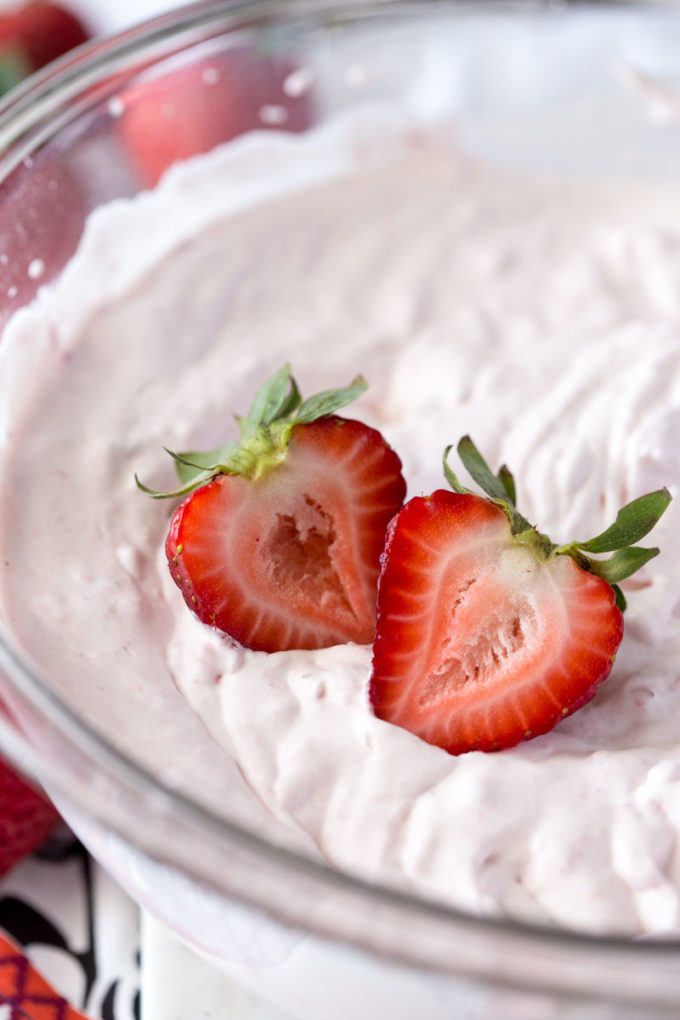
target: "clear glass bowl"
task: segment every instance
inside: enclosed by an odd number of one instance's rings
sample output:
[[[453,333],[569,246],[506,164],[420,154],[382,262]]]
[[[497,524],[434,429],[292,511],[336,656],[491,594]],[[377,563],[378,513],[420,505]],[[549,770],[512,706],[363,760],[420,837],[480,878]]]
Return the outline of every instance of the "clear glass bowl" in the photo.
[[[641,114],[642,92],[631,99],[614,72],[642,68],[646,83],[678,73],[680,11],[609,5],[591,7],[430,3],[202,2],[68,56],[8,96],[0,111],[0,320],[3,324],[61,270],[75,250],[89,212],[114,198],[131,196],[150,184],[148,167],[136,166],[119,142],[120,113],[141,81],[160,89],[183,69],[257,46],[268,54],[268,65],[248,72],[258,100],[233,129],[239,133],[265,124],[302,131],[367,98],[400,103],[426,122],[453,113],[468,150],[508,166],[607,179],[626,177],[673,180],[680,167],[680,138]],[[1,693],[9,710],[0,728],[4,751],[43,782],[90,849],[142,903],[237,979],[299,1017],[321,1020],[348,1016],[504,1018],[549,1017],[675,1018],[680,1010],[680,943],[598,938],[475,917],[333,870],[289,847],[267,843],[248,824],[248,817],[204,801],[190,771],[159,775],[143,751],[134,754],[94,719],[85,718],[5,635],[0,646]],[[223,140],[211,136],[196,143],[200,150]],[[315,68],[311,89],[305,69]]]

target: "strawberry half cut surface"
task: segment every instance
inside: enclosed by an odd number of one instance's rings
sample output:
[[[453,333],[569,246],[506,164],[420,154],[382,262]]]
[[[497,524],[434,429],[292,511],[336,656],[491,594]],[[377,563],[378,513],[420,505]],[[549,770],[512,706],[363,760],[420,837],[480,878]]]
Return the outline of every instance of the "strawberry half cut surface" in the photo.
[[[370,643],[374,637],[377,580],[387,525],[404,501],[405,488],[400,461],[379,432],[357,421],[337,417],[333,412],[356,398],[367,386],[360,376],[346,389],[327,391],[303,401],[287,365],[261,387],[246,418],[237,418],[242,441],[207,453],[173,454],[181,485],[172,493],[159,493],[137,484],[153,498],[188,495],[172,518],[166,543],[169,569],[189,608],[205,623],[214,626],[248,648],[267,652],[325,647],[344,642]]]
[[[377,626],[370,697],[376,715],[454,754],[502,749],[550,730],[563,718],[587,703],[609,673],[622,638],[625,602],[618,584],[659,552],[634,545],[655,525],[671,500],[666,488],[626,504],[611,527],[591,541],[557,546],[528,523],[515,509],[515,482],[505,465],[494,475],[468,436],[457,446],[462,461],[488,499],[463,487],[444,459],[445,473],[453,491],[443,490],[410,500],[389,525],[379,582]],[[590,555],[611,552],[606,560]]]

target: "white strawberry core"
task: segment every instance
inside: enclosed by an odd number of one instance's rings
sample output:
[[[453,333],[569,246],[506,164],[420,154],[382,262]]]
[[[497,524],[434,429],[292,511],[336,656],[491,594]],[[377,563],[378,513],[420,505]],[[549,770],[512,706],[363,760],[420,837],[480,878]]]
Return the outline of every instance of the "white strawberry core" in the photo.
[[[565,620],[565,609],[559,590],[550,578],[563,572],[559,561],[547,563],[538,560],[530,549],[518,544],[496,539],[497,528],[490,528],[488,542],[480,552],[479,542],[460,554],[456,551],[442,570],[441,581],[433,596],[437,606],[430,630],[433,639],[423,646],[422,661],[423,681],[413,680],[418,691],[417,700],[424,714],[436,718],[438,702],[472,694],[472,688],[485,687],[485,696],[493,696],[494,686],[501,695],[510,676],[515,683],[518,675],[541,676],[549,639],[552,650],[560,642]],[[508,532],[505,523],[501,521],[501,534]],[[461,560],[466,562],[461,577]]]
[[[332,517],[309,496],[305,495],[303,500],[309,512],[303,515],[277,514],[275,527],[269,534],[261,549],[261,562],[276,586],[284,592],[302,589],[309,598],[324,603],[332,601],[340,603],[346,611],[353,612],[340,578],[333,564],[332,553],[336,537]]]
[[[501,615],[497,612],[487,613],[480,626],[459,646],[452,639],[441,649],[442,661],[431,673],[422,700],[428,702],[453,688],[465,686],[469,684],[482,685],[498,677],[504,663],[512,663],[521,652],[527,639],[532,640],[536,622],[536,615],[527,600],[518,599],[508,608],[508,615]],[[465,614],[459,615],[461,627],[466,625],[462,618]]]

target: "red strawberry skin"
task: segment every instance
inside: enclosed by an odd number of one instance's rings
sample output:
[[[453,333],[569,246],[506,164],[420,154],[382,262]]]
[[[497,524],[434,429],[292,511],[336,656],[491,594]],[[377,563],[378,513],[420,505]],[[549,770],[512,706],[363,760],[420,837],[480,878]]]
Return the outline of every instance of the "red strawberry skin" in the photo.
[[[61,269],[74,252],[81,234],[88,206],[86,184],[75,169],[64,162],[56,163],[46,151],[36,154],[32,167],[20,166],[0,186],[0,206],[4,212],[0,220],[0,253],[8,254],[8,264],[0,266],[0,274],[4,290],[0,310],[0,329],[14,311],[30,301],[39,287],[50,281]],[[36,280],[30,276],[29,267],[36,258],[43,264],[43,272]]]
[[[210,150],[219,144],[251,130],[275,127],[291,132],[300,132],[312,123],[312,107],[309,93],[289,96],[283,87],[294,66],[273,55],[242,47],[186,68],[182,68],[163,78],[145,83],[120,95],[125,109],[118,122],[119,138],[146,186],[154,186],[165,170],[173,163]],[[271,124],[265,116],[268,112],[275,116]]]
[[[430,496],[411,499],[389,526],[379,583],[377,621],[370,695],[375,714],[454,754],[502,749],[549,730],[593,697],[598,685],[608,676],[623,634],[623,618],[609,583],[581,569],[569,556],[559,555],[543,561],[530,547],[512,538],[507,516],[496,504],[475,495],[438,490]]]
[[[36,70],[88,40],[89,32],[80,19],[65,7],[45,0],[34,0],[17,9],[14,14],[18,34],[21,40],[33,69]]]
[[[31,73],[88,40],[89,32],[79,18],[61,5],[44,0],[35,1],[10,9],[0,14],[0,61],[9,53],[18,70],[23,69],[23,73]]]
[[[0,758],[0,875],[5,874],[22,858],[40,847],[47,838],[59,820],[59,816],[52,804],[21,778],[4,760]]]
[[[192,493],[179,507],[171,522],[165,548],[170,570],[188,605],[202,621],[215,626],[246,647],[267,652],[325,647],[344,642],[371,643],[375,632],[375,593],[387,524],[403,503],[405,488],[400,461],[379,432],[359,422],[333,415],[293,427],[285,461],[254,482],[239,476],[221,475]]]

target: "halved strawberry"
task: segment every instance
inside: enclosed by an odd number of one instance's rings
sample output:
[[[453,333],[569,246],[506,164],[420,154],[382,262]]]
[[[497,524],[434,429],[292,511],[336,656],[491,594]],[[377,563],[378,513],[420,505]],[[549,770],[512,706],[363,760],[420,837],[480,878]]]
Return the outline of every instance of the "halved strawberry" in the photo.
[[[238,419],[242,441],[209,453],[173,454],[183,487],[173,493],[159,493],[137,484],[155,498],[192,492],[173,516],[165,546],[170,570],[188,605],[202,621],[215,626],[249,648],[266,651],[325,647],[342,642],[371,643],[375,632],[375,600],[379,563],[388,522],[401,506],[406,492],[399,459],[377,431],[359,422],[334,416],[333,412],[353,400],[367,387],[360,377],[345,389],[322,393],[303,402],[286,365],[258,391],[247,419]]]
[[[609,674],[623,634],[623,596],[617,584],[659,552],[634,546],[655,524],[671,500],[665,489],[626,504],[611,527],[592,541],[555,546],[516,512],[514,480],[505,466],[495,476],[467,436],[457,447],[467,470],[489,496],[488,500],[464,488],[444,460],[446,475],[454,491],[439,490],[428,496],[411,499],[390,524],[379,582],[377,627],[370,695],[375,714],[454,754],[475,750],[497,750],[546,732],[593,697],[597,687]],[[608,560],[594,559],[588,553],[614,552]]]

